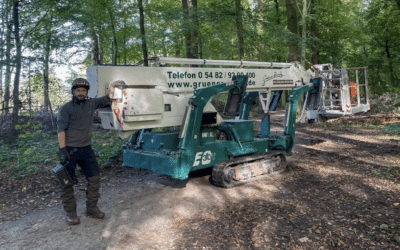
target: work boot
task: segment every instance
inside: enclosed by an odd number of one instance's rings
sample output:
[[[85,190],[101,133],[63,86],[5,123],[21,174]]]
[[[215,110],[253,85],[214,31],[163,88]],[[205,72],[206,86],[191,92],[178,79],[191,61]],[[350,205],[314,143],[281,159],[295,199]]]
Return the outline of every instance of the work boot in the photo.
[[[73,185],[68,185],[68,186],[61,188],[61,198],[64,209],[66,213],[66,220],[69,225],[76,225],[80,223],[80,219],[77,215],[76,210],[76,200],[74,196],[74,192]]]
[[[97,203],[100,196],[99,192],[100,180],[100,176],[98,175],[88,178],[87,196],[86,209],[86,215],[96,219],[103,219],[105,215],[97,206]]]
[[[76,225],[80,224],[80,219],[77,215],[76,212],[74,213],[67,213],[66,218],[67,223],[70,225]]]

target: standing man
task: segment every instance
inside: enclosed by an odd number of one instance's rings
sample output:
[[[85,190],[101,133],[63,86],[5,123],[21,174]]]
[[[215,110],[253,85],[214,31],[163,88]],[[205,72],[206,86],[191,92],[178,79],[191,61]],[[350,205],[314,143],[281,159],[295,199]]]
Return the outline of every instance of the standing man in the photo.
[[[106,106],[110,104],[110,100],[113,96],[114,89],[111,85],[107,95],[99,98],[87,98],[90,87],[89,83],[86,79],[78,78],[73,82],[71,90],[72,94],[72,100],[61,107],[58,117],[57,123],[58,131],[59,153],[60,161],[72,178],[77,181],[75,170],[78,163],[88,182],[87,189],[86,215],[98,219],[103,219],[105,215],[96,205],[100,196],[99,192],[100,180],[100,170],[93,151],[91,147],[91,139],[95,110]],[[76,225],[80,223],[80,219],[77,215],[76,208],[76,201],[74,194],[73,183],[61,189],[61,198],[66,215],[66,220],[69,225]]]

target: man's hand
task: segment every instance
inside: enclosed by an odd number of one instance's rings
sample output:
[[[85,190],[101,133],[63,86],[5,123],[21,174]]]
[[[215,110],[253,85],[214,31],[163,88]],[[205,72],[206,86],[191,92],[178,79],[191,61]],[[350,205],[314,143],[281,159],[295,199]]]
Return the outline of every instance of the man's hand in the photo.
[[[59,154],[60,162],[61,164],[65,164],[69,159],[69,154],[65,146],[64,148],[60,148],[59,150]]]
[[[114,90],[116,89],[112,86],[111,85],[108,91],[108,97],[111,99],[113,99],[114,95]]]

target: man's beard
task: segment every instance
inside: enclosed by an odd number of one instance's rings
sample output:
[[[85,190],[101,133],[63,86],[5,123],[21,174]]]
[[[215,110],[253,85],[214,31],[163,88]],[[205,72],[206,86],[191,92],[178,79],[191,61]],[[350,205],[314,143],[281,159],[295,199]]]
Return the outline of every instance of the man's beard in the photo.
[[[86,99],[86,95],[82,96],[77,96],[73,95],[73,100],[77,101],[79,103],[84,102]]]

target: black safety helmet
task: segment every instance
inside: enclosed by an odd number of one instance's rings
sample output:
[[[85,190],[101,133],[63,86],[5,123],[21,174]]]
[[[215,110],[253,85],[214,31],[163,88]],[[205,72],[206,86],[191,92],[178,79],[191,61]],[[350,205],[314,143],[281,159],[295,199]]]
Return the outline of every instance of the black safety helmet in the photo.
[[[74,90],[78,88],[83,87],[87,89],[89,92],[90,86],[90,85],[88,81],[86,79],[82,78],[78,78],[74,80],[71,88],[71,93],[74,94]]]

